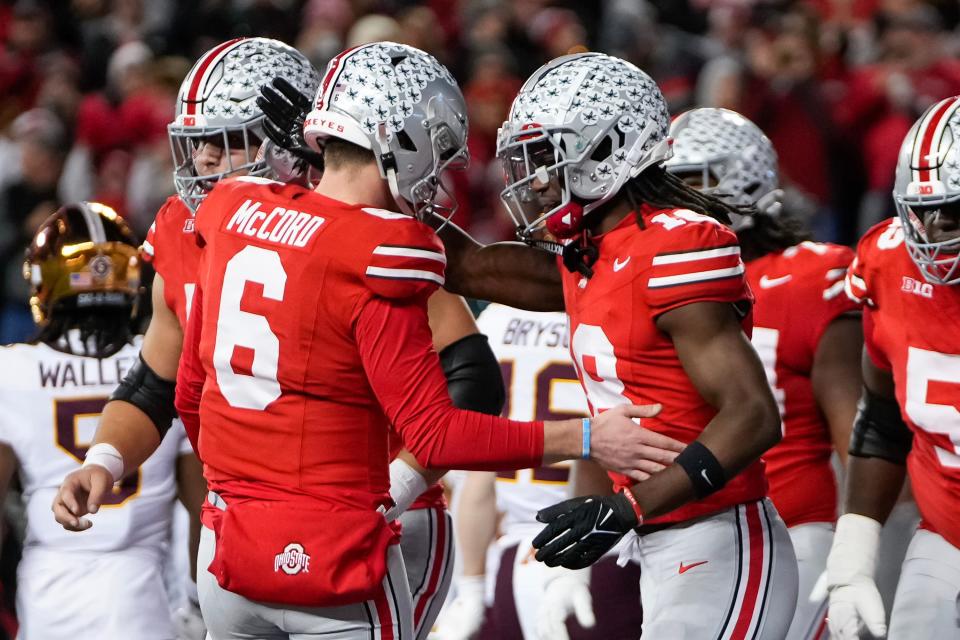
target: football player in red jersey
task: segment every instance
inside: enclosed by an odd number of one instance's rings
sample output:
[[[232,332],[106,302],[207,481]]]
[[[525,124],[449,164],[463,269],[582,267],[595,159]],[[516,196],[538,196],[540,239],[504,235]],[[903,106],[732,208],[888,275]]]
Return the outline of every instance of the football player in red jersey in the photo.
[[[201,603],[212,637],[321,637],[411,637],[410,598],[397,545],[397,531],[383,516],[389,503],[389,424],[424,466],[523,467],[586,454],[622,472],[655,471],[671,460],[680,443],[636,427],[630,418],[651,415],[658,408],[620,407],[592,421],[518,423],[453,408],[435,353],[426,315],[426,300],[442,281],[445,258],[433,232],[412,216],[383,209],[392,205],[418,215],[434,204],[440,172],[463,157],[466,127],[462,95],[446,69],[426,54],[404,45],[374,43],[345,52],[331,62],[305,130],[314,145],[321,136],[326,172],[314,191],[248,176],[218,183],[198,211],[195,230],[205,249],[178,377],[178,410],[195,431],[202,412],[199,447],[207,479],[214,492],[205,506],[200,563],[211,568],[200,576]],[[85,493],[63,495],[61,521],[74,528],[87,510]],[[117,477],[138,463],[144,447],[117,437]]]
[[[857,638],[863,629],[880,638],[887,632],[883,606],[874,581],[879,531],[894,505],[907,472],[922,519],[904,559],[887,638],[959,638],[957,599],[960,587],[960,399],[960,205],[960,97],[952,97],[932,105],[910,129],[901,147],[893,193],[898,216],[875,226],[861,239],[846,278],[847,292],[864,304],[863,394],[850,445],[844,513],[840,518],[827,564],[827,582],[830,593],[829,622],[832,637],[842,640]]]
[[[854,253],[844,246],[806,241],[798,223],[780,212],[782,192],[779,188],[777,155],[771,143],[757,126],[734,111],[702,107],[685,113],[672,121],[673,157],[665,163],[668,170],[704,192],[709,192],[733,204],[755,205],[759,212],[750,217],[736,216],[731,227],[737,232],[748,281],[755,296],[752,342],[762,360],[783,420],[784,438],[764,455],[771,499],[788,527],[798,562],[799,584],[797,608],[787,639],[819,638],[825,630],[826,598],[811,601],[812,590],[824,569],[836,519],[837,489],[830,456],[835,449],[844,461],[861,386],[860,361],[863,339],[858,305],[843,293],[844,276]]]
[[[761,455],[782,436],[778,411],[761,364],[748,339],[751,298],[735,234],[725,225],[728,214],[748,212],[693,189],[662,168],[670,155],[669,116],[660,90],[646,74],[627,62],[601,54],[587,53],[557,58],[534,73],[521,90],[499,135],[498,150],[508,182],[502,197],[518,225],[521,238],[541,247],[551,247],[536,236],[543,229],[568,242],[555,248],[561,259],[513,242],[480,247],[452,228],[441,231],[448,251],[448,288],[462,294],[535,310],[567,310],[571,324],[571,351],[594,416],[624,401],[661,403],[662,412],[644,425],[690,444],[675,463],[639,484],[613,473],[617,495],[576,498],[539,512],[547,526],[534,542],[539,560],[574,568],[586,567],[630,531],[642,570],[643,633],[651,637],[783,638],[797,602],[797,568],[788,532],[769,500]]]
[[[267,164],[256,156],[263,136],[263,113],[256,105],[257,88],[279,73],[304,91],[313,91],[319,83],[319,74],[299,52],[278,41],[265,38],[238,38],[219,44],[200,57],[182,83],[178,97],[176,119],[168,126],[175,167],[174,180],[177,191],[160,209],[141,248],[144,259],[152,263],[156,273],[152,287],[152,316],[143,341],[139,362],[104,409],[101,429],[94,442],[108,444],[111,428],[143,435],[143,444],[154,450],[174,417],[173,390],[185,326],[198,276],[199,252],[194,233],[194,212],[213,184],[226,177],[240,175],[262,175],[269,171]],[[191,607],[177,613],[182,630],[200,626],[196,587],[192,581],[187,587]],[[197,483],[190,501],[198,512],[206,493],[199,462],[195,461]],[[199,519],[191,531],[194,549],[199,541]],[[89,469],[71,475],[73,483],[93,473]],[[98,451],[114,452],[101,446],[95,449],[92,460]],[[196,554],[190,558],[194,575]],[[189,434],[195,448],[196,434]]]
[[[403,530],[400,546],[412,600],[415,639],[423,639],[430,632],[449,591],[453,575],[454,542],[452,517],[447,513],[442,486],[437,482],[430,487],[409,452],[398,452],[403,442],[398,438],[392,442],[392,453],[396,456],[390,466],[391,496],[395,504],[388,512],[388,519],[398,518]],[[500,370],[486,338],[479,330],[463,299],[440,289],[429,297],[428,313],[434,346],[439,354],[451,398],[456,407],[498,415],[504,401]],[[258,102],[266,113],[265,131],[275,145],[322,172],[322,155],[304,140],[304,121],[313,101],[279,76],[269,85],[262,86]],[[315,121],[308,129],[312,132],[317,125]]]

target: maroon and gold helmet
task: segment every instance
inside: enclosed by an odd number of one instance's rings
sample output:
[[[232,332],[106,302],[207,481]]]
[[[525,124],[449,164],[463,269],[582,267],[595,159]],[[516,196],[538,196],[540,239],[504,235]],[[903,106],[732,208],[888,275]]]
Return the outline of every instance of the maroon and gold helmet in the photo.
[[[137,240],[127,225],[111,207],[95,202],[82,202],[63,206],[41,224],[26,254],[23,272],[31,287],[30,304],[35,322],[42,326],[48,323],[55,312],[61,308],[81,309],[90,308],[134,306],[140,288],[140,262]]]

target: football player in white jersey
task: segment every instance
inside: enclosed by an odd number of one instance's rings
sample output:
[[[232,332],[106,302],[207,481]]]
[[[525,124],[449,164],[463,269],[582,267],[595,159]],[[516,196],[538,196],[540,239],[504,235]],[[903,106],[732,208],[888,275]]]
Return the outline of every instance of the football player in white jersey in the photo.
[[[619,570],[613,554],[586,570],[573,571],[536,562],[531,542],[543,525],[535,520],[537,511],[569,497],[570,463],[562,463],[541,468],[497,473],[468,472],[457,501],[455,529],[463,558],[463,574],[457,581],[457,598],[448,605],[438,622],[437,640],[464,640],[482,637],[566,640],[571,635],[575,638],[633,638],[640,625],[639,594],[639,568],[631,564],[629,570]],[[515,420],[558,419],[588,415],[587,404],[569,353],[568,319],[564,313],[538,313],[491,303],[478,318],[479,329],[487,335],[501,367],[508,399],[503,414]],[[499,559],[492,604],[488,612],[485,603],[486,571],[496,567],[487,565],[487,551],[492,542]],[[577,624],[570,623],[570,635],[565,620],[575,616]],[[497,512],[503,515],[497,527]]]
[[[155,454],[133,475],[116,485],[98,513],[91,517],[97,527],[79,534],[66,531],[50,517],[49,510],[63,477],[81,466],[106,399],[138,358],[140,338],[134,334],[131,317],[139,291],[140,263],[136,241],[122,219],[110,208],[93,202],[64,206],[42,224],[28,250],[23,272],[32,285],[31,305],[39,330],[36,341],[1,348],[0,390],[0,496],[7,491],[15,471],[19,473],[27,515],[27,533],[18,573],[17,609],[20,640],[129,638],[167,640],[175,637],[162,572],[178,488],[186,499],[200,472],[181,425],[171,431]]]

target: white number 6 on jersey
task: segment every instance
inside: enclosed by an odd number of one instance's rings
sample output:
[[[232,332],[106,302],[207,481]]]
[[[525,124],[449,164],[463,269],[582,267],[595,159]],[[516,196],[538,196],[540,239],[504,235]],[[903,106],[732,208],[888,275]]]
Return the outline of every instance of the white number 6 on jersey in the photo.
[[[247,281],[263,285],[263,298],[282,302],[287,277],[277,252],[248,245],[228,261],[224,275],[218,318],[213,359],[218,385],[223,396],[232,407],[259,410],[263,410],[280,396],[281,390],[277,377],[280,346],[279,339],[273,332],[266,317],[241,310],[241,300]],[[237,347],[245,348],[253,352],[251,375],[236,372],[231,362]]]

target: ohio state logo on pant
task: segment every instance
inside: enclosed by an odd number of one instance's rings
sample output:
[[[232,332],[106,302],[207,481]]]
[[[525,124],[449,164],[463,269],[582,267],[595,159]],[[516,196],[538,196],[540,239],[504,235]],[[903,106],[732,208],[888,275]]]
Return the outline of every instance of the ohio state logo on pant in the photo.
[[[309,572],[310,555],[305,553],[303,546],[298,543],[291,542],[285,547],[283,551],[275,556],[275,572],[282,571],[289,575],[294,575],[302,571]]]

